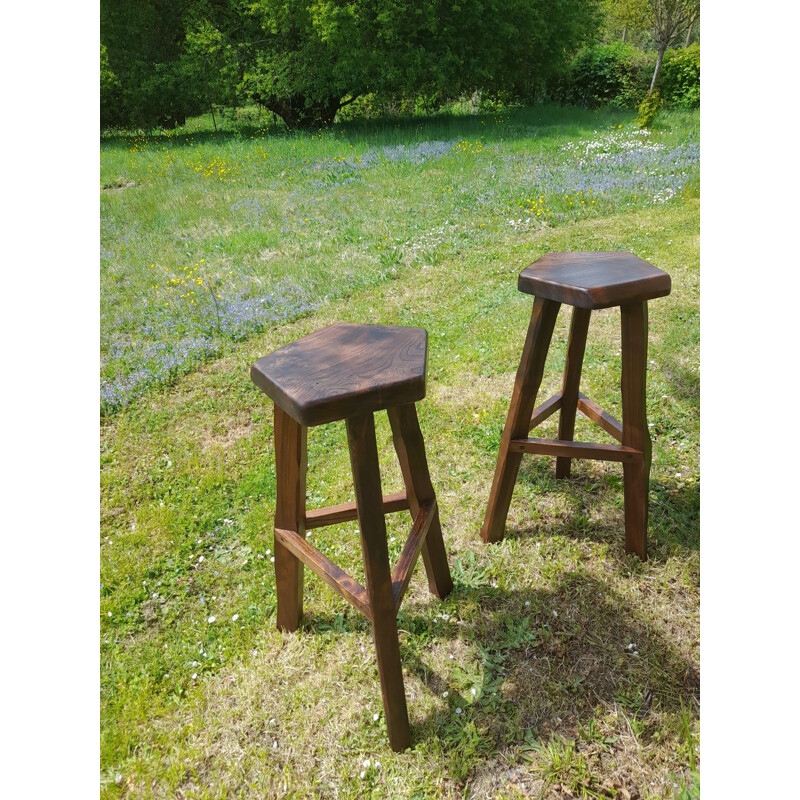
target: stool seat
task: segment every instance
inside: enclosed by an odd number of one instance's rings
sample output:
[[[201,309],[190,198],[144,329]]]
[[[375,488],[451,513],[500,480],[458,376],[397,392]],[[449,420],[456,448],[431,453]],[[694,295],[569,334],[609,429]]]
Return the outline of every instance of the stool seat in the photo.
[[[251,378],[256,385],[297,422],[308,427],[416,402],[424,398],[427,354],[427,331],[421,328],[360,324],[337,323],[312,333],[261,358],[252,365]]]
[[[641,302],[668,295],[671,290],[671,280],[668,274],[628,252],[567,252],[563,253],[547,253],[519,273],[518,286],[519,291],[580,308],[599,309],[635,302]]]

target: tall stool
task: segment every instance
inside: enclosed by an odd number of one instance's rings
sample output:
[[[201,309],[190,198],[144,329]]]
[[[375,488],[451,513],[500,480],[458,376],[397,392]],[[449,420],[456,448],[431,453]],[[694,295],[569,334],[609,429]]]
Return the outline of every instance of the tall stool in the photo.
[[[278,629],[291,632],[297,629],[302,616],[304,564],[368,618],[372,624],[390,747],[399,752],[410,746],[410,733],[400,657],[396,618],[418,557],[421,551],[431,592],[443,599],[453,587],[442,537],[436,498],[430,477],[415,404],[425,396],[427,332],[419,328],[357,324],[335,324],[312,333],[257,360],[250,369],[253,382],[273,400],[277,487],[275,522],[275,558]],[[355,490],[356,502],[306,511],[307,427],[345,419]],[[366,588],[305,541],[305,530],[357,519],[359,523]],[[386,408],[405,485],[405,492],[382,496],[373,412]],[[409,509],[413,520],[411,532],[393,572],[390,567],[384,514]]]
[[[514,386],[509,412],[501,441],[497,465],[481,536],[486,543],[502,540],[512,494],[523,453],[556,456],[556,477],[569,477],[572,457],[622,462],[624,474],[625,552],[634,552],[644,561],[647,557],[648,486],[651,461],[651,445],[646,416],[646,380],[648,321],[647,301],[671,293],[670,275],[631,254],[622,252],[571,252],[546,254],[519,273],[518,290],[535,296],[531,319]],[[620,306],[622,334],[622,424],[578,390],[591,310]],[[556,318],[562,302],[573,307],[562,390],[534,409]],[[577,409],[619,441],[620,446],[572,441]],[[530,431],[560,409],[558,440],[527,438]]]

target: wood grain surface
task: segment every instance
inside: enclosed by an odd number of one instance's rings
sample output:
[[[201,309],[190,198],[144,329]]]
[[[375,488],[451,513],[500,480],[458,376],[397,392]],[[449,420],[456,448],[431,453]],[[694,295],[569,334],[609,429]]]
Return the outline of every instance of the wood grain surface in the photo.
[[[668,295],[671,290],[671,279],[668,274],[638,257],[626,252],[568,252],[546,254],[521,271],[518,280],[519,291],[585,309],[599,309]]]
[[[416,402],[424,398],[427,350],[427,332],[421,328],[359,324],[337,323],[317,331],[258,359],[251,367],[251,377],[254,383],[298,422],[309,427],[364,413]]]

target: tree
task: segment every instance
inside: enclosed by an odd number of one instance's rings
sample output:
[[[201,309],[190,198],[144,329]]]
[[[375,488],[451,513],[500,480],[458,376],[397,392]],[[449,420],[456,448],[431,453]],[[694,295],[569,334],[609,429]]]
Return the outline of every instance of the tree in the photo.
[[[561,67],[580,45],[592,38],[599,25],[599,0],[182,0],[101,0],[101,40],[107,48],[109,69],[120,79],[121,107],[132,121],[178,118],[190,109],[207,109],[215,104],[254,100],[283,118],[289,128],[306,128],[331,124],[338,110],[366,92],[406,97],[422,94],[435,103],[478,89],[529,97],[533,87]]]
[[[231,0],[206,5],[211,14],[208,19],[229,51],[237,54],[241,75],[238,87],[240,96],[253,99],[283,118],[289,127],[314,127],[332,123],[338,110],[367,92],[406,97],[423,96],[435,104],[475,89],[526,94],[534,83],[561,66],[580,44],[590,38],[598,26],[598,0],[510,0],[415,0],[409,3],[396,0],[316,0],[259,0],[247,2]],[[219,11],[224,4],[233,11],[225,18]]]
[[[107,120],[108,124],[169,125],[181,124],[188,114],[198,113],[202,108],[196,93],[192,91],[189,77],[181,60],[186,38],[186,25],[191,5],[190,0],[101,0],[101,48],[105,51],[107,71],[116,76],[119,83],[118,90],[113,99],[101,95],[101,119]]]
[[[657,54],[656,63],[648,95],[652,95],[655,91],[663,62],[664,54],[667,48],[689,32],[699,15],[699,0],[649,0],[652,14],[651,22]]]
[[[608,34],[619,35],[622,41],[626,42],[629,35],[647,31],[650,26],[651,8],[648,0],[603,0],[602,8],[605,19],[605,27]]]

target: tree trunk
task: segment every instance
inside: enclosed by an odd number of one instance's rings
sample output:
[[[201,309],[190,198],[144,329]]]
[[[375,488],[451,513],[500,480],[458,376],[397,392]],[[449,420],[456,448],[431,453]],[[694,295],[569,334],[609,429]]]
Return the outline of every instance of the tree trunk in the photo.
[[[622,43],[625,43],[626,41],[627,30],[627,26],[623,26],[622,37]]]
[[[684,47],[689,47],[691,38],[694,25],[694,20],[689,25],[687,29]]]
[[[667,46],[659,46],[657,53],[657,59],[651,83],[648,93],[648,95],[652,94],[655,91],[663,62],[663,57]]]

